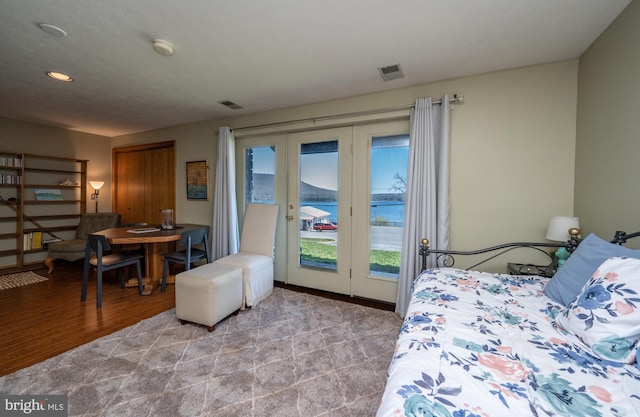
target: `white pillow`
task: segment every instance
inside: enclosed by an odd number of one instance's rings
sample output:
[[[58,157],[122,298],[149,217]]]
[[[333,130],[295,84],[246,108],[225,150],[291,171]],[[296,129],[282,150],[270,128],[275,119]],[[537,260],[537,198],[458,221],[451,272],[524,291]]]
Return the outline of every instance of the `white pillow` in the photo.
[[[640,338],[640,259],[621,257],[612,257],[602,263],[583,287],[577,297],[562,310],[556,319],[557,325],[589,347],[594,355],[607,360],[629,364],[634,363]]]

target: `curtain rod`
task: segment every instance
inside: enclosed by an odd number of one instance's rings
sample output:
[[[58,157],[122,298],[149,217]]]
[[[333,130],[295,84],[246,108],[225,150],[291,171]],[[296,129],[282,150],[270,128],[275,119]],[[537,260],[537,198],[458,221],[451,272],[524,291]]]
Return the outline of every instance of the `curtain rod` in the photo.
[[[294,124],[309,122],[314,122],[343,118],[362,116],[406,110],[413,108],[414,104],[400,106],[383,108],[338,114],[308,118],[277,122],[234,128],[231,131],[239,131],[258,128],[276,127],[281,125]],[[449,104],[457,104],[462,103],[465,97],[454,94],[453,98],[449,99]],[[432,101],[432,104],[441,104],[443,100]]]

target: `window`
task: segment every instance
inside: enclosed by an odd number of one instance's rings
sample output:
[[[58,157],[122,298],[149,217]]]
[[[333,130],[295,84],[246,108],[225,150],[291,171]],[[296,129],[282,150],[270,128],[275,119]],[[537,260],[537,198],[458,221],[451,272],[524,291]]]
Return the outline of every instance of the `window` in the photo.
[[[370,228],[369,273],[373,275],[397,279],[399,273],[405,202],[409,139],[408,135],[395,135],[393,136],[373,137],[371,143],[370,179],[369,208]]]
[[[260,146],[248,148],[245,153],[246,163],[245,203],[275,203],[275,198],[274,194],[275,190],[275,147],[271,146]]]

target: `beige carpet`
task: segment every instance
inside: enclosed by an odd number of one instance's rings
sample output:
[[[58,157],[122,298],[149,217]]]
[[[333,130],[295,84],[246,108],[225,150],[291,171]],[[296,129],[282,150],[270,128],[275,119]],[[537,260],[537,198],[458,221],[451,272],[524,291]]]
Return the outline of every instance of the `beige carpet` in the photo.
[[[70,416],[178,416],[315,417],[355,417],[374,416],[381,398],[401,319],[393,313],[287,290],[275,287],[275,293],[252,310],[246,310],[219,323],[214,332],[209,333],[202,327],[188,324],[181,326],[171,310],[56,357],[0,378],[0,394],[68,394]]]
[[[48,278],[42,276],[30,271],[15,273],[12,274],[0,275],[0,290],[3,290],[31,284],[48,280]]]

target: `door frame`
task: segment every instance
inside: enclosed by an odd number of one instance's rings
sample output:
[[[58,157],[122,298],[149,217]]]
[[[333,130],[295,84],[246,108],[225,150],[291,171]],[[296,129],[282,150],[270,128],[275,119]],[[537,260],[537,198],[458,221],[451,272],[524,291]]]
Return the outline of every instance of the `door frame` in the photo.
[[[350,225],[350,243],[349,256],[351,260],[349,286],[343,293],[352,296],[396,303],[397,281],[377,276],[368,276],[368,245],[362,245],[363,241],[369,242],[368,197],[370,177],[368,173],[371,141],[362,139],[362,132],[371,132],[369,136],[404,134],[409,132],[409,120],[405,116],[387,120],[371,120],[364,123],[347,124],[347,128],[352,129],[352,136],[349,148],[349,174],[352,179],[353,197],[350,201],[349,213]],[[236,189],[239,217],[244,213],[245,170],[244,151],[249,147],[275,145],[277,150],[276,163],[285,165],[276,168],[276,203],[279,204],[281,217],[277,227],[276,238],[275,262],[276,268],[275,279],[287,284],[305,285],[291,280],[287,269],[288,222],[286,216],[293,215],[298,222],[297,203],[291,214],[288,192],[291,163],[289,156],[291,144],[291,137],[300,134],[316,136],[337,128],[330,126],[294,132],[276,132],[236,137]],[[380,296],[379,291],[367,287],[370,283],[381,284],[387,294]],[[284,162],[278,160],[278,152],[282,152]],[[356,265],[358,259],[364,256],[361,266]],[[366,219],[359,222],[356,217],[361,218],[364,211]],[[366,185],[361,184],[366,180]]]

